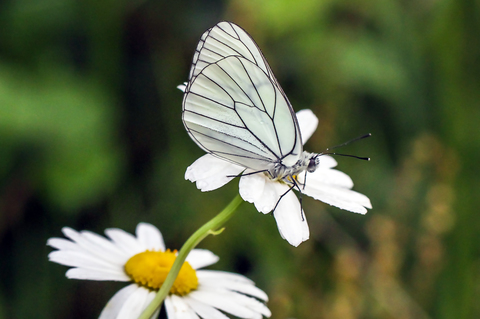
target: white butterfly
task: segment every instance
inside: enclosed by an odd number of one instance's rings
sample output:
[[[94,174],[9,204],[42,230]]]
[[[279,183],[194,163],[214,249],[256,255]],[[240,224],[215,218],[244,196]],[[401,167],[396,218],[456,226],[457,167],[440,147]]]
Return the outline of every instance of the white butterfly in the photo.
[[[309,238],[309,230],[305,215],[297,198],[291,190],[295,187],[298,191],[336,207],[364,215],[371,206],[370,200],[364,195],[351,190],[353,183],[350,177],[343,172],[333,169],[337,164],[331,156],[303,151],[303,145],[316,129],[318,120],[311,110],[302,110],[296,114],[258,47],[250,36],[241,28],[231,22],[221,22],[203,34],[195,52],[188,82],[177,87],[185,92],[183,102],[183,122],[191,138],[207,153],[186,169],[185,178],[195,183],[201,191],[215,190],[240,174],[239,193],[244,200],[253,203],[259,212],[266,213],[273,212],[280,234],[291,244],[296,246]],[[308,171],[308,184],[305,177]]]
[[[319,155],[303,151],[301,134],[295,112],[257,45],[245,31],[235,24],[228,22],[221,22],[203,34],[196,50],[183,101],[183,122],[192,139],[207,152],[217,157],[259,172],[266,172],[274,180],[282,179],[289,183],[295,183],[293,176],[306,170],[314,172],[319,162]]]

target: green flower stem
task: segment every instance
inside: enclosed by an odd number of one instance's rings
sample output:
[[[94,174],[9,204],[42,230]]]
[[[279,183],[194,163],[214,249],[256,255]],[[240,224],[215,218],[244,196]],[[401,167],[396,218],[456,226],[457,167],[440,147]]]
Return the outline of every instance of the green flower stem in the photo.
[[[221,227],[233,214],[242,202],[241,196],[237,195],[221,212],[196,231],[185,243],[180,250],[176,259],[160,290],[157,293],[155,297],[147,307],[139,318],[140,319],[150,319],[156,309],[160,307],[163,301],[168,294],[178,274],[190,251],[206,237],[211,234],[215,235],[221,232]]]

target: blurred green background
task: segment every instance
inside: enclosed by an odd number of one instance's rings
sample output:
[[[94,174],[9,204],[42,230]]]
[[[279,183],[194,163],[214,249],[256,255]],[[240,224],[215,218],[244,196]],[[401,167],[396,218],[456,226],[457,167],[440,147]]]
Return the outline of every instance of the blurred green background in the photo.
[[[402,318],[480,318],[480,200],[479,191],[480,115],[480,1],[468,0],[331,0],[133,1],[13,0],[0,2],[0,281],[0,318],[97,318],[106,301],[125,284],[67,280],[64,275],[67,268],[47,261],[47,238],[60,236],[63,225],[103,233],[104,228],[117,227],[133,232],[139,221],[154,223],[163,233],[169,248],[178,248],[196,228],[220,211],[238,193],[238,180],[210,193],[200,193],[193,184],[183,179],[186,167],[204,153],[189,139],[181,121],[181,92],[175,87],[186,80],[194,50],[202,32],[222,20],[234,21],[248,31],[259,44],[295,109],[311,108],[321,120],[318,129],[305,148],[316,152],[371,131],[373,137],[343,148],[341,152],[373,158],[370,162],[338,157],[339,169],[352,176],[356,190],[370,197],[374,208],[365,216],[345,212],[305,197],[303,201],[312,237],[296,249],[280,238],[272,215],[260,215],[251,204],[245,202],[220,236],[207,238],[199,247],[213,250],[222,260],[211,268],[239,272],[251,278],[270,295],[269,306],[275,318]]]

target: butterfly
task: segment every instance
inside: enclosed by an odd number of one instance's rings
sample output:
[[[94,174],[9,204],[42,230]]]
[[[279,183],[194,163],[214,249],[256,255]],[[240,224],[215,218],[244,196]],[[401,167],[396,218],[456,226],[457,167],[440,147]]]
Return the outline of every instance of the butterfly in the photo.
[[[263,172],[273,180],[281,180],[291,185],[297,185],[295,176],[305,171],[314,172],[319,164],[319,154],[303,151],[302,137],[296,115],[288,99],[274,75],[263,54],[253,39],[240,27],[230,22],[221,22],[205,32],[196,48],[188,81],[185,85],[182,112],[183,123],[190,136],[200,147],[213,156],[252,170],[256,173]]]
[[[327,150],[319,154],[303,151],[303,143],[312,135],[319,121],[311,110],[302,110],[295,114],[289,101],[256,43],[242,28],[230,22],[220,22],[203,34],[195,52],[188,82],[177,87],[184,92],[182,115],[184,125],[191,138],[208,153],[198,159],[186,169],[185,178],[195,183],[200,190],[209,191],[221,187],[237,176],[241,176],[239,183],[239,194],[246,201],[253,203],[259,212],[266,213],[272,212],[281,236],[295,247],[309,238],[309,228],[300,202],[291,190],[295,189],[316,199],[348,211],[364,214],[372,207],[369,198],[352,190],[353,182],[348,175],[333,168],[337,165],[336,160],[325,154],[335,154]],[[338,146],[369,136],[368,134]],[[308,171],[309,183],[305,183]]]

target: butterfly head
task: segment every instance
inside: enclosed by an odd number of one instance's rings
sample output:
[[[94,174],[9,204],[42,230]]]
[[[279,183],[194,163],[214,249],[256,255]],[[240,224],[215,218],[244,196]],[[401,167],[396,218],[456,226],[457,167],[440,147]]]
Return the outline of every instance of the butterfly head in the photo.
[[[308,160],[307,168],[306,169],[309,173],[313,173],[315,171],[319,164],[320,160],[320,154],[309,154],[311,155],[309,159]]]

